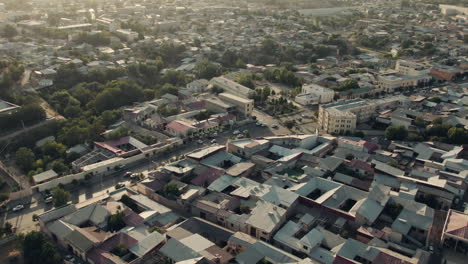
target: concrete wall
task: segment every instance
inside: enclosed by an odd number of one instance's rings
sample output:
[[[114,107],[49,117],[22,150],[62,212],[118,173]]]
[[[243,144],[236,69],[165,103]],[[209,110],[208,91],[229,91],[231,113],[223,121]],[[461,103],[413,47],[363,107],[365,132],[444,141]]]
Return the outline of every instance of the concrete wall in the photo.
[[[105,165],[94,168],[85,172],[64,176],[42,184],[36,185],[31,188],[33,188],[40,192],[54,188],[61,184],[65,185],[70,183],[74,180],[83,180],[88,173],[94,176],[102,174],[110,173],[114,173],[116,171],[112,169],[120,165],[125,165],[129,164],[155,156],[160,153],[170,148],[176,147],[183,144],[182,140],[176,139],[165,145],[158,148],[148,150],[142,153],[128,158],[116,160],[115,162],[110,163],[106,163]]]
[[[26,190],[16,191],[18,192],[13,192],[9,194],[9,199],[13,201],[14,200],[21,199],[25,197],[31,196],[33,192],[32,193],[32,189],[24,189]]]

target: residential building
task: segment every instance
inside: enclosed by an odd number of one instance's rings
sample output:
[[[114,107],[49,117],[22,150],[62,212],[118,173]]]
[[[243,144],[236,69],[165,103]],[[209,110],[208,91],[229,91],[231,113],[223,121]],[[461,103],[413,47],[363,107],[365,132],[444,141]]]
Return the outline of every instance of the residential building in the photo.
[[[200,93],[205,92],[205,91],[209,84],[209,81],[205,79],[200,79],[191,82],[186,85],[186,88],[190,91],[196,93]]]
[[[246,117],[251,117],[253,112],[254,106],[254,101],[251,99],[245,99],[241,97],[228,93],[222,93],[218,95],[221,100],[225,101],[230,104],[234,105],[239,113]]]
[[[395,69],[396,71],[403,75],[416,76],[427,74],[429,71],[428,67],[420,63],[412,61],[406,60],[400,60],[402,59],[398,60],[397,61]]]
[[[256,92],[255,91],[249,88],[229,79],[223,76],[219,77],[216,77],[210,80],[210,84],[211,84],[215,87],[221,88],[224,92],[241,97],[247,99],[252,95]]]
[[[34,175],[32,178],[35,185],[43,183],[54,179],[58,178],[59,175],[53,170],[49,170],[42,173]]]
[[[369,119],[375,111],[375,105],[361,99],[356,99],[352,100],[346,100],[335,103],[320,106],[319,111],[318,123],[321,129],[326,133],[344,133],[347,131],[354,131],[357,123],[363,122],[369,120]]]
[[[393,73],[388,74],[383,74],[378,76],[377,81],[377,88],[383,91],[388,92],[394,92],[394,90],[398,88],[402,88],[417,87],[421,85],[427,85],[432,78],[429,74],[415,75],[405,75]],[[409,69],[404,71],[410,71]]]
[[[0,101],[0,114],[7,114],[12,113],[20,108],[20,106],[14,104],[1,100]]]
[[[315,84],[304,84],[302,87],[301,93],[304,94],[312,94],[317,96],[318,98],[318,103],[322,104],[329,103],[334,100],[334,91],[331,89]]]
[[[174,136],[185,138],[189,135],[197,131],[197,128],[191,124],[188,123],[184,121],[176,120],[174,120],[167,124],[165,129],[167,133],[168,133]]]

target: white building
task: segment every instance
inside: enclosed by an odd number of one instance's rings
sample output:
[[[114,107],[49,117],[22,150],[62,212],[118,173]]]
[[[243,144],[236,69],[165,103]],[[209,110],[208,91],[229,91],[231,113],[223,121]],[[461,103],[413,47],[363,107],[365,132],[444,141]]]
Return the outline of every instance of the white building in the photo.
[[[254,107],[254,101],[251,99],[247,99],[227,93],[221,93],[220,95],[219,93],[219,98],[224,101],[235,106],[238,111],[247,117],[249,117],[252,115]]]
[[[200,93],[205,92],[209,84],[208,80],[204,79],[200,79],[191,82],[186,85],[186,88],[190,91],[196,93]]]
[[[132,42],[138,39],[138,33],[130,30],[123,29],[119,29],[115,31],[117,32],[116,33],[121,36],[126,38],[128,41]]]
[[[318,103],[328,103],[332,101],[333,101],[334,95],[334,91],[331,89],[326,88],[316,84],[304,84],[302,87],[302,94],[312,94],[317,96],[318,98]]]
[[[296,102],[304,106],[309,105],[319,104],[320,97],[314,94],[300,94],[295,97],[295,102]]]
[[[354,131],[357,123],[363,122],[369,120],[376,108],[375,105],[361,99],[355,99],[353,100],[347,100],[325,105],[319,107],[319,115],[318,122],[321,129],[327,133],[344,133],[347,131]]]
[[[120,23],[117,21],[116,20],[102,17],[100,18],[98,18],[95,20],[98,26],[100,26],[111,32],[113,32],[119,29],[120,29]]]
[[[414,76],[418,76],[422,75],[430,73],[429,72],[429,68],[424,66],[423,64],[412,61],[404,60],[398,60],[396,64],[396,66],[395,70],[401,74],[405,75]]]
[[[255,91],[249,88],[222,76],[220,77],[215,77],[211,79],[210,84],[224,90],[224,92],[228,93],[245,98],[248,98],[255,93]]]
[[[421,84],[425,84],[429,83],[432,78],[430,75],[426,74],[415,76],[396,74],[386,74],[378,76],[377,81],[377,88],[382,91],[388,92],[392,92],[398,88],[404,88],[415,87]]]

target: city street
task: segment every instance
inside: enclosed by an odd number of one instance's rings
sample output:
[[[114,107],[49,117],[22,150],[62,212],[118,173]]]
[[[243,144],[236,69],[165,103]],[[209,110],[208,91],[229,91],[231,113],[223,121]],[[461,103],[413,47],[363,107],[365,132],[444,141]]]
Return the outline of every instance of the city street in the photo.
[[[122,183],[130,187],[130,179],[124,177],[124,174],[128,171],[135,173],[139,173],[157,168],[160,165],[197,149],[211,145],[211,139],[202,139],[203,144],[198,144],[195,140],[170,153],[170,155],[164,154],[150,160],[146,159],[127,166],[124,170],[107,175],[96,176],[91,180],[83,184],[75,185],[68,185],[64,188],[70,192],[71,196],[70,200],[74,203],[81,203],[98,199],[102,199],[106,193],[115,190],[116,183]],[[39,215],[49,210],[53,209],[53,203],[45,204],[43,194],[36,193],[31,197],[18,200],[9,203],[7,208],[12,208],[22,203],[25,208],[18,212],[8,211],[3,214],[0,221],[2,224],[6,221],[11,223],[17,232],[27,232],[38,228],[33,220],[33,215]],[[233,130],[247,131],[252,138],[290,134],[292,132],[280,124],[277,120],[270,116],[259,111],[255,110],[253,115],[257,116],[257,120],[268,125],[264,127],[258,126],[254,122],[241,126],[234,127],[230,130],[222,132],[216,137],[217,144],[224,145],[233,135]],[[277,129],[271,127],[277,125]]]

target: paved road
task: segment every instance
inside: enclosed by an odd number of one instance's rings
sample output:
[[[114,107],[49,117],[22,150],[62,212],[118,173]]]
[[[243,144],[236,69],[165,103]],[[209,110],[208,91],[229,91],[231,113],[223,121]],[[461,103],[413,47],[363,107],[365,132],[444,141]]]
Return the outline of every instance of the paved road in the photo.
[[[110,191],[115,190],[116,183],[122,183],[128,186],[130,183],[129,179],[124,177],[125,172],[128,171],[139,173],[153,169],[170,160],[183,155],[196,149],[210,145],[212,139],[203,139],[203,144],[199,144],[194,141],[184,145],[180,148],[170,153],[170,155],[165,154],[151,159],[146,159],[127,166],[125,170],[100,177],[96,177],[91,181],[83,185],[67,185],[66,188],[71,194],[71,201],[75,203],[80,203],[101,197]],[[27,232],[38,228],[32,218],[34,214],[39,215],[49,210],[53,209],[53,205],[44,203],[42,194],[36,193],[31,197],[11,202],[8,206],[10,209],[19,204],[24,204],[25,208],[18,212],[9,211],[0,216],[0,223],[8,221],[16,228],[17,232]],[[230,130],[220,133],[216,138],[217,144],[225,144],[232,135],[233,130],[237,129],[242,131],[247,130],[252,138],[284,134],[290,134],[291,132],[279,124],[278,121],[267,115],[258,112],[255,114],[261,122],[271,125],[266,127],[260,127],[253,123],[242,126],[237,126]],[[280,129],[272,129],[271,124],[277,124]]]

